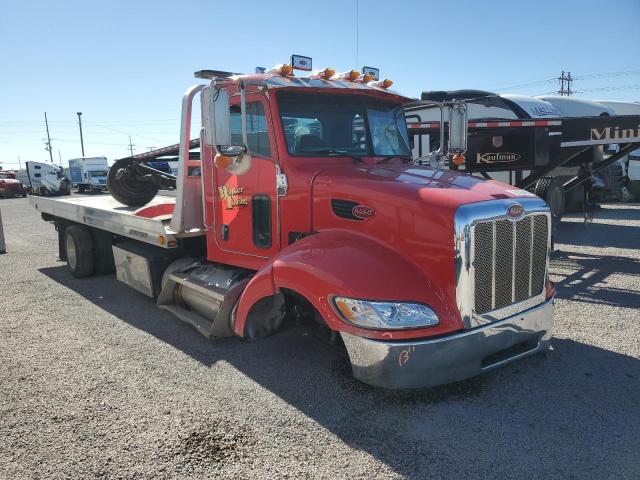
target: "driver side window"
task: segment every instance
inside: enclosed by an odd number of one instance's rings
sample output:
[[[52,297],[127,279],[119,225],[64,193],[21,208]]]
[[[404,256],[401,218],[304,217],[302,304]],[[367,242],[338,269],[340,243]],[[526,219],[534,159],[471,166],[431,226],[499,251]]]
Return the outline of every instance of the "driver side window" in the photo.
[[[267,123],[264,108],[261,102],[249,102],[246,104],[247,116],[247,146],[250,153],[266,157],[270,157],[271,153]],[[242,145],[241,109],[239,105],[234,105],[230,107],[230,126],[232,145]]]

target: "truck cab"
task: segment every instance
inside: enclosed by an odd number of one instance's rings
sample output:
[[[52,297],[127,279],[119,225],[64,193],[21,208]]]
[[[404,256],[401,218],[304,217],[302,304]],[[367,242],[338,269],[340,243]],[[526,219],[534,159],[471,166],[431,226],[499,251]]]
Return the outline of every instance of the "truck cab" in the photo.
[[[291,62],[251,75],[205,70],[195,74],[209,82],[189,88],[183,98],[176,199],[151,200],[161,183],[170,181],[166,174],[129,158],[116,161],[109,173],[110,191],[130,207],[98,207],[99,197],[85,210],[77,199],[65,209],[41,202],[35,207],[60,224],[61,245],[74,256],[69,265],[87,260],[79,254],[92,235],[78,233],[78,222],[112,232],[115,267],[119,279],[156,299],[158,304],[208,337],[238,336],[252,341],[278,332],[292,317],[310,319],[345,345],[356,379],[389,389],[428,386],[464,379],[545,349],[551,337],[554,289],[548,279],[551,216],[545,202],[530,193],[498,182],[413,164],[403,105],[411,99],[389,89],[392,81],[379,79],[377,69],[337,73],[329,67],[311,71],[311,58],[293,56]],[[464,153],[466,119],[464,105],[440,104],[454,124],[441,153],[449,155]],[[200,140],[190,139],[193,104],[200,97]],[[66,220],[56,220],[57,212],[68,212]],[[306,72],[303,77],[294,74],[295,67]],[[155,219],[158,229],[146,228]]]
[[[92,192],[99,192],[106,189],[106,183],[109,166],[106,157],[83,157],[69,160],[69,170],[72,187],[77,188],[80,193],[87,191]]]

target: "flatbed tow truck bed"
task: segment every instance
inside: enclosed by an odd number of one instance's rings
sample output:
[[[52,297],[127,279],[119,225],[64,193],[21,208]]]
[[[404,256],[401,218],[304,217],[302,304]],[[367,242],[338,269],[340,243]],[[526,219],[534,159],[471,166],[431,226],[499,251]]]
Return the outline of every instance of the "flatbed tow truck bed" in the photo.
[[[177,239],[183,237],[190,237],[204,235],[205,229],[195,229],[185,232],[176,232],[169,227],[176,200],[175,196],[163,195],[159,194],[148,204],[140,208],[122,205],[109,195],[84,197],[51,198],[35,196],[30,196],[29,200],[32,206],[42,214],[44,220],[51,220],[59,218],[86,225],[163,248],[177,248]]]

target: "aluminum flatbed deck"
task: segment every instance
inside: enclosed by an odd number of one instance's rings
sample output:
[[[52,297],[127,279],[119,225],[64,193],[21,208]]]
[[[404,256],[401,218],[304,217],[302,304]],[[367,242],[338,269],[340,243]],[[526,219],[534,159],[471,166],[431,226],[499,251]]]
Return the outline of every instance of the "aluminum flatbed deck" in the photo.
[[[98,196],[77,196],[62,198],[55,198],[35,196],[30,196],[29,201],[34,208],[44,214],[43,218],[52,220],[59,218],[86,225],[163,248],[176,248],[178,238],[205,235],[205,229],[194,229],[184,232],[176,232],[170,228],[171,214],[176,201],[175,196],[163,195],[158,195],[148,204],[140,208],[124,206],[109,195]]]

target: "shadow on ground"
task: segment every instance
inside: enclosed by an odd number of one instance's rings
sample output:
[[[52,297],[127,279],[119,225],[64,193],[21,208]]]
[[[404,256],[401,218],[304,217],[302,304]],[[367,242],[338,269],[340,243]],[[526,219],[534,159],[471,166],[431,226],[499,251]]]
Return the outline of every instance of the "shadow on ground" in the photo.
[[[635,309],[640,308],[640,292],[637,287],[640,283],[640,261],[626,257],[590,255],[579,253],[564,254],[557,252],[551,262],[550,270],[555,282],[557,293],[556,298]],[[622,275],[635,278],[635,289],[623,289],[608,285],[608,278],[613,275]]]
[[[408,478],[424,478],[428,476],[490,475],[495,477],[544,475],[580,478],[624,472],[639,472],[635,447],[640,433],[637,415],[629,417],[629,412],[640,403],[640,360],[567,339],[553,339],[551,352],[527,359],[480,377],[448,386],[408,391],[387,391],[369,387],[352,379],[347,361],[341,351],[317,340],[304,329],[294,328],[269,338],[250,343],[235,338],[210,341],[166,312],[158,309],[152,301],[107,276],[79,280],[72,277],[64,266],[40,269],[44,275],[76,292],[119,319],[158,338],[207,366],[223,360],[306,415],[356,449],[366,452]],[[492,465],[491,471],[483,471],[481,465]]]

